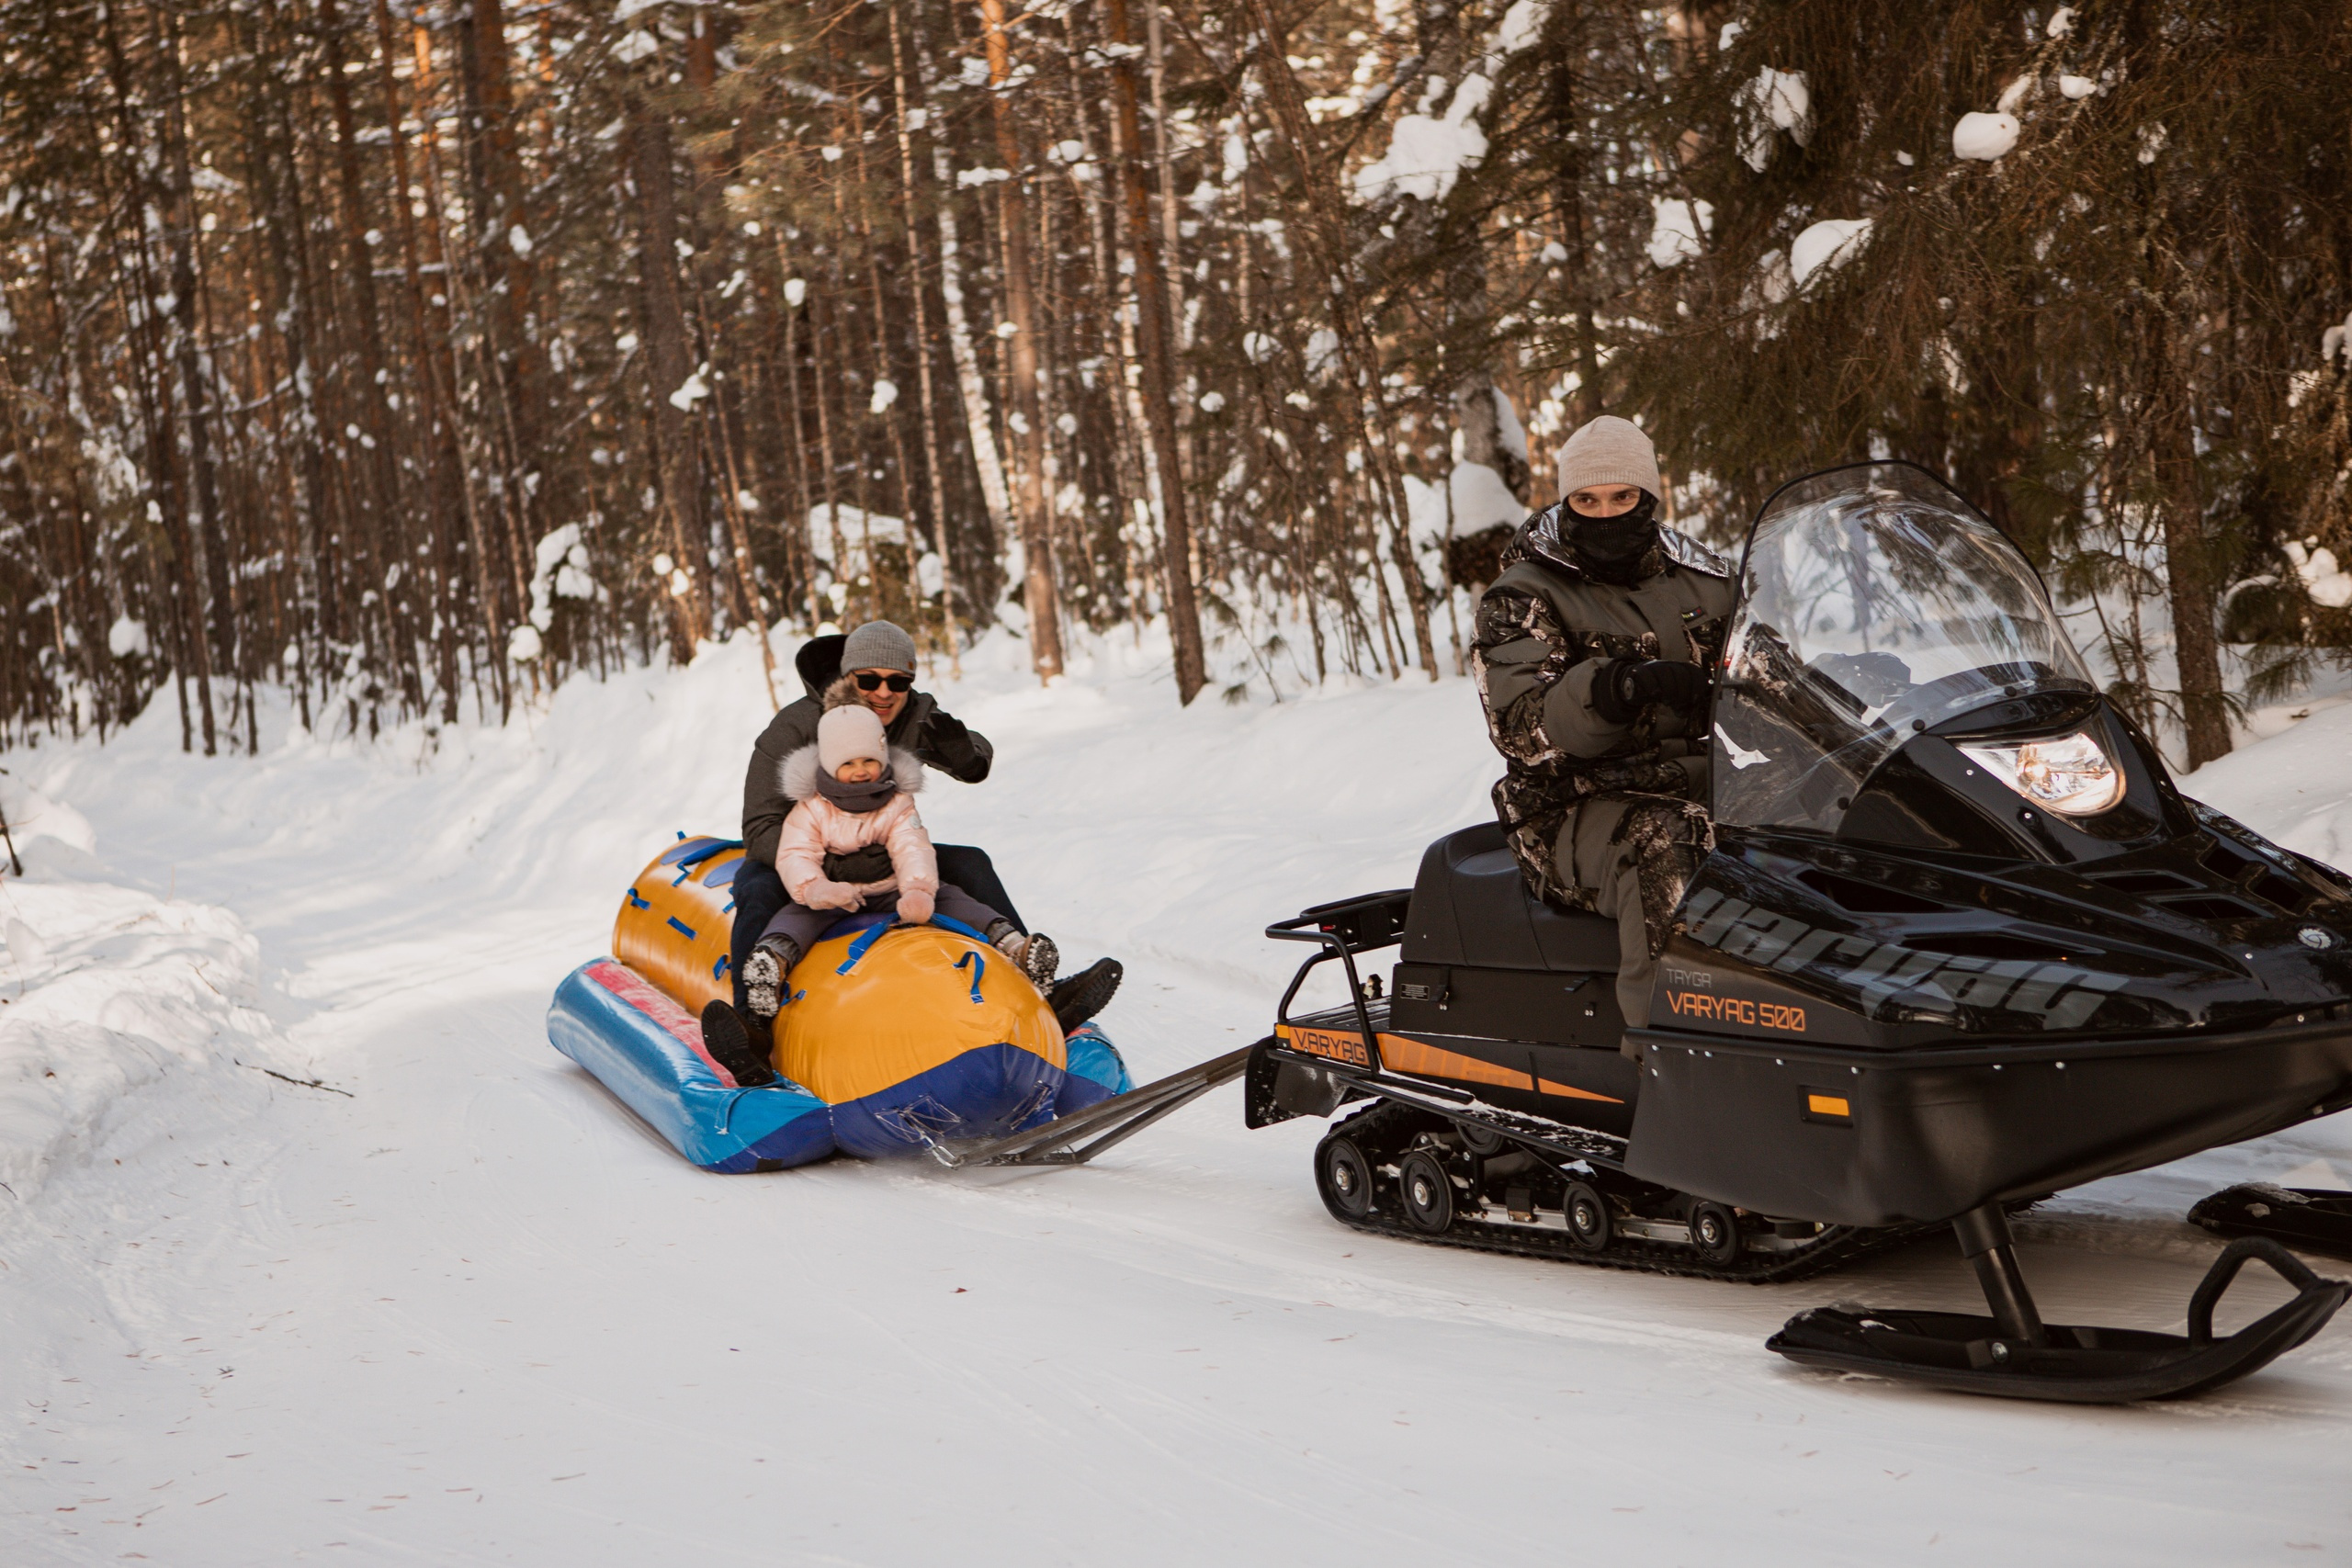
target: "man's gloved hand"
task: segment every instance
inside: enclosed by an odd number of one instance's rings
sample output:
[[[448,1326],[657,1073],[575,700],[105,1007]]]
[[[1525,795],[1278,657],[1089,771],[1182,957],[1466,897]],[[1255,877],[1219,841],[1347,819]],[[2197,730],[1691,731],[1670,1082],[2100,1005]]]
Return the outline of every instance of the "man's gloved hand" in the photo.
[[[1656,704],[1679,713],[1695,707],[1707,694],[1711,683],[1708,671],[1701,665],[1677,660],[1621,659],[1597,674],[1592,686],[1592,706],[1601,717],[1614,724],[1628,724],[1645,707]]]

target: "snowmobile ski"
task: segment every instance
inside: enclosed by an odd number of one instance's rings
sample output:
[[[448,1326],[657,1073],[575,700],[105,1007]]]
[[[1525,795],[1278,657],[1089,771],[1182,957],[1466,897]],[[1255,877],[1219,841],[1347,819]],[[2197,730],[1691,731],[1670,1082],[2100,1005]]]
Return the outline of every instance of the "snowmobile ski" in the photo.
[[[2287,1189],[2263,1182],[2235,1185],[2201,1200],[2188,1212],[2188,1221],[2224,1237],[2260,1236],[2301,1250],[2352,1260],[2352,1191],[2313,1189]]]
[[[2005,1221],[1995,1207],[1956,1222],[1963,1251],[1970,1250],[1994,1314],[1990,1316],[1835,1305],[1801,1313],[1768,1341],[1766,1347],[1801,1364],[1974,1393],[2081,1404],[2112,1404],[2182,1397],[2212,1389],[2252,1372],[2316,1335],[2352,1292],[2352,1282],[2322,1278],[2274,1240],[2243,1237],[2226,1247],[2191,1297],[2187,1335],[2042,1324],[2017,1268]],[[2294,1298],[2232,1336],[2214,1337],[2212,1310],[2247,1261],[2263,1261],[2297,1290]]]

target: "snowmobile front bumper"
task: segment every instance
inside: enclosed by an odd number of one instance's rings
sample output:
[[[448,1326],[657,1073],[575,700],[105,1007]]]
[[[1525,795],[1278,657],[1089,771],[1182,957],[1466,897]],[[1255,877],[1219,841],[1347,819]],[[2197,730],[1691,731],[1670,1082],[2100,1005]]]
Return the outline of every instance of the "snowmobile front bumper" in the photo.
[[[1640,1091],[1624,1165],[1634,1176],[1765,1213],[1871,1227],[1947,1220],[1990,1202],[2044,1194],[2276,1131],[2352,1105],[2352,1021],[2333,1018],[2250,1031],[1942,1045],[1894,1051],[1714,1037],[1652,1028],[1626,1032],[1641,1059]]]

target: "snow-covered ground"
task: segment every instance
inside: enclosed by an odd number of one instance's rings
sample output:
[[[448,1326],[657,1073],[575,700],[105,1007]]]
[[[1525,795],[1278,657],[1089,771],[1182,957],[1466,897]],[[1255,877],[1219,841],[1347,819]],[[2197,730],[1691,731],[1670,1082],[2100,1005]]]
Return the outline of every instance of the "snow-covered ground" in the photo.
[[[1928,1242],[1830,1279],[1771,1290],[1663,1280],[1377,1241],[1329,1224],[1308,1179],[1316,1122],[1247,1134],[1227,1089],[1080,1171],[966,1174],[842,1163],[768,1177],[717,1178],[691,1169],[545,1042],[541,1015],[555,981],[604,945],[619,888],[676,830],[732,828],[746,745],[766,713],[754,652],[737,644],[687,670],[573,685],[508,730],[414,728],[367,748],[288,732],[259,760],[183,758],[168,704],[114,742],[15,754],[0,787],[30,875],[0,881],[0,1562],[576,1563],[1287,1562],[2302,1562],[2352,1560],[2352,1324],[2220,1394],[2177,1404],[2088,1411],[1947,1396],[1794,1371],[1760,1347],[1792,1311],[1833,1297],[1973,1310],[1974,1287],[1950,1245]],[[1493,763],[1464,682],[1177,710],[1165,676],[1116,648],[1048,694],[1000,640],[942,695],[999,746],[996,777],[924,796],[936,833],[989,845],[1024,910],[1078,962],[1118,953],[1131,978],[1105,1021],[1147,1078],[1262,1033],[1292,956],[1257,933],[1307,902],[1408,882],[1422,843],[1485,815]],[[2025,1263],[2052,1318],[2173,1329],[2213,1245],[2177,1218],[2193,1197],[2243,1177],[2352,1185],[2352,1129],[2342,1119],[2068,1195],[2025,1224]],[[2301,849],[2352,860],[2352,707],[2335,707],[2206,771],[2190,788]],[[2250,1279],[2226,1326],[2280,1295]]]

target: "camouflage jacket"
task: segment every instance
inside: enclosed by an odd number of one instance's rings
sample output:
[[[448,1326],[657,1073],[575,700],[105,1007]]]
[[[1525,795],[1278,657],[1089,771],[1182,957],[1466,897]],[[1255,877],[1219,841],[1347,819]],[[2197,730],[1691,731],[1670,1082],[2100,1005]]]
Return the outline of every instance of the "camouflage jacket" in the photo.
[[[1581,803],[1598,796],[1668,796],[1704,800],[1706,739],[1704,712],[1683,714],[1653,705],[1622,725],[1605,718],[1591,706],[1592,680],[1610,661],[1622,658],[1680,660],[1712,666],[1717,660],[1734,598],[1731,566],[1688,536],[1668,528],[1632,586],[1601,582],[1581,569],[1560,536],[1563,504],[1532,516],[1506,550],[1504,569],[1481,599],[1476,618],[1472,661],[1491,739],[1507,766],[1493,793],[1498,815],[1531,888],[1549,901],[1569,908],[1590,908],[1593,890],[1578,888],[1557,858],[1557,847]]]

